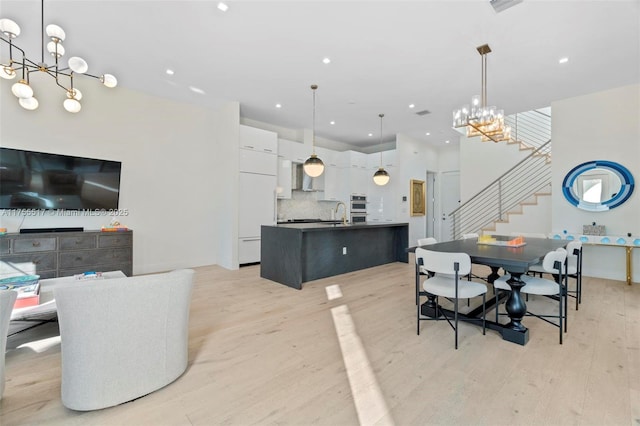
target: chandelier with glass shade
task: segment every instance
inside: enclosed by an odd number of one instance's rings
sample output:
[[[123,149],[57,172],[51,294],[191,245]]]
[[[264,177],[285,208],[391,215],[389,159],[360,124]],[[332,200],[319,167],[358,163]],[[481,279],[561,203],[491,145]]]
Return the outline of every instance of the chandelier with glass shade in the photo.
[[[305,161],[303,165],[303,169],[306,174],[311,177],[317,177],[321,175],[324,171],[324,164],[320,158],[316,155],[315,150],[315,135],[316,97],[316,90],[318,86],[314,84],[311,87],[313,94],[313,119],[312,126],[313,124],[312,133],[312,153],[310,157]]]
[[[12,92],[18,99],[19,105],[28,110],[38,109],[39,103],[30,84],[32,73],[43,73],[55,79],[55,83],[65,91],[66,95],[62,105],[68,112],[75,113],[80,112],[82,93],[74,85],[74,77],[80,74],[97,79],[108,88],[116,87],[118,81],[112,74],[103,74],[99,76],[88,74],[88,63],[83,59],[76,56],[68,58],[66,67],[61,63],[61,59],[65,54],[65,49],[62,43],[65,39],[66,33],[59,25],[51,24],[44,27],[44,0],[41,0],[41,26],[42,30],[41,39],[41,59],[37,62],[28,58],[25,51],[14,43],[14,39],[20,35],[21,30],[18,24],[12,20],[6,18],[0,19],[0,44],[8,46],[6,54],[0,49],[0,78],[8,80],[19,80],[12,85]],[[50,64],[45,62],[45,31],[49,41],[46,45],[46,50],[53,58],[54,62]]]
[[[487,54],[491,52],[490,46],[486,44],[476,48],[482,57],[481,66],[481,95],[472,96],[471,105],[464,105],[463,107],[453,111],[453,128],[466,128],[466,137],[472,137],[481,136],[481,141],[490,141],[497,142],[510,140],[511,134],[511,128],[505,124],[503,110],[499,110],[494,106],[487,106],[487,86],[486,81],[487,59]]]
[[[390,176],[388,172],[384,168],[382,162],[382,151],[380,151],[380,166],[373,176],[373,180],[376,185],[383,186],[387,184],[390,180]],[[382,120],[385,114],[379,114],[380,120],[380,149],[382,146]]]

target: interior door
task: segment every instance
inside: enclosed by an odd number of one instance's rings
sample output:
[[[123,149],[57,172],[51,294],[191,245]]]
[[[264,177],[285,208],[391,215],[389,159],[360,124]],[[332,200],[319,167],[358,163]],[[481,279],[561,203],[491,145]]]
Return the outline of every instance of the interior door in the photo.
[[[454,210],[460,206],[460,180],[459,171],[455,171],[453,172],[445,172],[441,174],[440,190],[441,198],[441,218],[440,225],[441,241],[449,241],[453,239],[453,234],[452,223],[449,214]]]

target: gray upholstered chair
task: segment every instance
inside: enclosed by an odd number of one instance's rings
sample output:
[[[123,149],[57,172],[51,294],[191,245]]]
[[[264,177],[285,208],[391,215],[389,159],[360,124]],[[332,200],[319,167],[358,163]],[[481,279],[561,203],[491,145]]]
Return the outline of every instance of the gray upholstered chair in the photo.
[[[17,296],[17,292],[6,290],[0,290],[0,400],[2,397],[5,386],[5,356],[7,337],[11,313]]]
[[[165,386],[177,379],[186,370],[188,358],[188,332],[189,312],[194,270],[178,270],[166,273],[65,284],[54,287],[54,293],[57,305],[61,340],[62,374],[61,392],[63,404],[68,408],[81,411],[94,410],[116,405],[144,396]]]

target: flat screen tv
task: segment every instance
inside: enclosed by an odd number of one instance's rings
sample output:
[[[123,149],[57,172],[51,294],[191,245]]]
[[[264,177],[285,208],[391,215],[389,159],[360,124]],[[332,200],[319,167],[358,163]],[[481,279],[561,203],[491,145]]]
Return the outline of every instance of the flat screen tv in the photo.
[[[118,208],[121,167],[121,162],[30,151],[0,147],[0,209],[75,210],[114,210]]]

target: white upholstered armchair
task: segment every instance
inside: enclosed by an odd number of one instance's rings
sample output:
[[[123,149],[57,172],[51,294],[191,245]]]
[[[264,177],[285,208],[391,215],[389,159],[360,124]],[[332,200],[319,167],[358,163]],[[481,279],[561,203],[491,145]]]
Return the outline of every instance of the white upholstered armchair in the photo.
[[[62,403],[69,408],[82,411],[99,409],[120,404],[148,394],[174,381],[186,370],[188,358],[188,330],[189,312],[194,270],[178,270],[167,273],[75,283],[57,286],[54,291],[58,312],[61,340],[62,370]]]
[[[5,356],[8,328],[9,328],[10,316],[18,293],[14,291],[0,290],[0,400],[2,397],[5,386]]]

